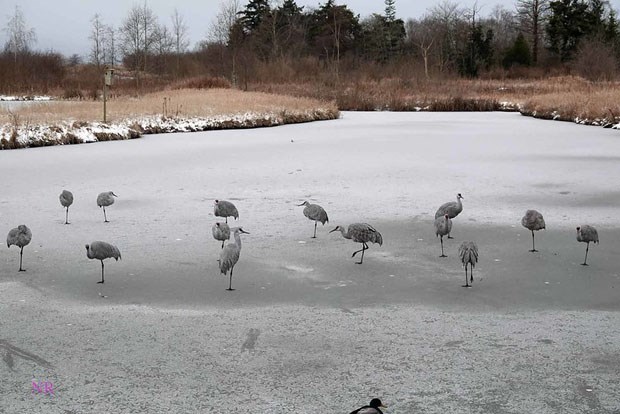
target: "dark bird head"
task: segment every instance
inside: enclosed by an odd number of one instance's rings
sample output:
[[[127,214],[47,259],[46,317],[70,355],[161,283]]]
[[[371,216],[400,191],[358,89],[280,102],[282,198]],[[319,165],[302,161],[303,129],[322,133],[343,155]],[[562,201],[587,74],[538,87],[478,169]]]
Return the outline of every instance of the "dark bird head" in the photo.
[[[443,216],[447,219],[449,219],[449,215],[447,214],[446,214]]]
[[[309,204],[308,201],[304,201],[303,203],[298,205],[299,206],[307,206]]]
[[[580,227],[576,227],[576,229],[579,233],[580,230]]]
[[[343,230],[343,227],[339,225],[337,226],[332,230],[329,233],[337,231]]]
[[[381,400],[377,398],[373,398],[370,402],[369,406],[373,408],[388,408],[382,404]]]
[[[458,193],[457,196],[458,199],[464,199],[461,194],[462,193]]]
[[[250,233],[244,230],[240,227],[236,228],[235,231],[238,231],[240,233],[246,234],[250,234]]]
[[[214,204],[218,204],[219,202],[219,201],[217,198],[215,201],[214,199]]]
[[[85,247],[88,252],[89,249],[89,244],[86,244]]]

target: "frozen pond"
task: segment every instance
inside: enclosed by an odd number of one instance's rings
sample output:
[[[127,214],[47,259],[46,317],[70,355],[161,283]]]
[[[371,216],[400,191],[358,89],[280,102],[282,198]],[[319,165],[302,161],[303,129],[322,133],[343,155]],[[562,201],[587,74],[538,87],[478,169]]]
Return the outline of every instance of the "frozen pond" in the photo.
[[[5,232],[23,222],[33,230],[33,242],[24,249],[24,273],[18,274],[18,248],[0,251],[0,292],[6,299],[0,311],[10,319],[0,337],[18,347],[37,342],[47,349],[55,369],[14,365],[9,383],[0,384],[0,391],[16,397],[13,411],[44,412],[51,405],[80,413],[87,401],[94,401],[85,412],[136,410],[192,412],[219,407],[212,412],[247,412],[254,403],[265,413],[347,412],[378,395],[392,407],[387,413],[533,412],[548,413],[612,412],[620,346],[619,319],[620,189],[620,132],[613,130],[531,119],[512,113],[343,113],[339,120],[263,129],[153,135],[134,140],[0,152],[0,173],[5,177],[0,195],[0,230]],[[239,210],[239,222],[247,232],[233,281],[234,292],[225,292],[229,280],[216,267],[221,244],[211,238],[214,199],[232,200]],[[19,400],[22,385],[35,370],[65,384],[65,399],[42,406]],[[383,234],[384,246],[371,244],[360,267],[350,255],[359,246],[328,230],[355,222],[370,222]],[[453,239],[445,242],[448,258],[442,259],[432,223],[438,206],[462,192],[465,210],[454,220]],[[106,261],[106,283],[99,286],[100,264],[86,258],[84,244],[103,239],[120,247],[122,261]],[[456,252],[462,240],[476,240],[481,254],[473,289],[462,289],[464,274]],[[306,199],[325,207],[331,221],[311,240],[313,225],[297,205]],[[542,211],[548,228],[536,234],[538,253],[530,253],[532,235],[519,224],[527,208]],[[589,224],[598,227],[601,245],[590,246],[589,267],[581,266],[586,245],[575,240],[575,226]],[[141,394],[134,375],[168,383],[178,393]],[[95,201],[98,193],[110,189],[120,197],[107,210],[108,224]],[[67,226],[57,197],[64,188],[76,195]],[[84,335],[74,350],[64,331],[69,325]],[[195,381],[208,385],[207,398],[198,397]],[[117,393],[117,406],[105,401],[108,392]],[[102,366],[104,358],[115,360],[117,366]],[[110,348],[99,355],[88,350]],[[372,366],[371,374],[355,372]],[[94,380],[98,388],[83,384]]]

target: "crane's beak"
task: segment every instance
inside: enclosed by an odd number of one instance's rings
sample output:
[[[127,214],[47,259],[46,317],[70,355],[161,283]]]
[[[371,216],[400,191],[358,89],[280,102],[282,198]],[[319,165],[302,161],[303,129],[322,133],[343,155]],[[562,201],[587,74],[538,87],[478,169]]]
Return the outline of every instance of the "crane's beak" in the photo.
[[[246,234],[250,234],[250,233],[240,228],[239,231],[242,233]]]
[[[328,233],[330,233],[336,231],[338,228],[337,227],[335,228]]]
[[[304,203],[300,204],[296,206],[303,206],[306,204]]]
[[[112,195],[115,197],[119,197],[117,195],[112,192]]]

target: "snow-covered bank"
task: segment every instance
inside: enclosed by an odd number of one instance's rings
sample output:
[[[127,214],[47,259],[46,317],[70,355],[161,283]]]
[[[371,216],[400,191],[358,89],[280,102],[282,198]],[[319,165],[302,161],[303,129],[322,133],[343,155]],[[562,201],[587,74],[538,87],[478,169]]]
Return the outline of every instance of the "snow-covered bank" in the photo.
[[[321,108],[316,108],[312,110],[297,111],[263,112],[265,113],[248,112],[241,114],[220,115],[211,117],[173,117],[155,116],[126,119],[118,123],[112,124],[106,124],[98,122],[75,122],[69,121],[53,125],[34,125],[24,124],[16,125],[7,124],[0,126],[0,149],[10,149],[84,143],[101,141],[122,140],[137,138],[145,134],[206,131],[210,130],[233,129],[239,129],[276,126],[280,125],[338,118],[339,113]]]
[[[7,95],[0,95],[0,101],[14,102],[17,101],[48,101],[52,100],[52,97],[48,96],[40,95],[23,95],[19,96]]]

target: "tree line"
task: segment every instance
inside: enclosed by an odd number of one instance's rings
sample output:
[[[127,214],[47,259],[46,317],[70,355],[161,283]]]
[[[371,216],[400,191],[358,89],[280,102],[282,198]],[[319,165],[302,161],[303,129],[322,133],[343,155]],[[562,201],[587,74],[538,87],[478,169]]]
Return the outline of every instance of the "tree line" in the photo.
[[[146,77],[156,76],[171,80],[204,74],[227,77],[233,84],[276,81],[286,72],[291,79],[303,80],[319,73],[336,83],[345,78],[348,73],[368,67],[383,67],[388,75],[394,67],[407,68],[417,76],[429,78],[521,75],[549,71],[570,71],[592,79],[615,79],[620,57],[620,28],[616,12],[607,0],[515,0],[513,9],[497,6],[485,14],[477,2],[467,8],[452,0],[441,0],[420,18],[397,19],[397,0],[384,0],[384,12],[362,17],[345,4],[330,0],[309,8],[299,6],[294,0],[222,0],[214,21],[206,28],[209,35],[190,51],[187,23],[176,9],[165,24],[147,4],[133,5],[117,27],[106,24],[97,13],[92,17],[89,36],[90,50],[86,58],[76,55],[65,57],[53,52],[37,52],[34,48],[36,35],[18,6],[3,27],[7,39],[0,57],[0,88],[4,91],[28,86],[42,88],[65,84],[71,76],[90,67],[89,75],[100,72],[102,66],[122,66],[131,71],[137,87]],[[270,74],[260,70],[274,65],[282,70]]]

